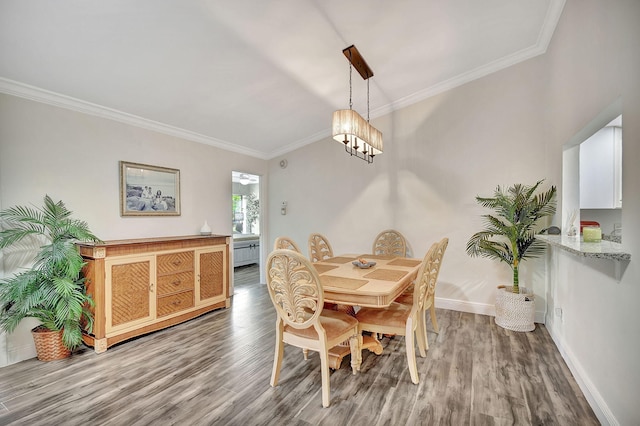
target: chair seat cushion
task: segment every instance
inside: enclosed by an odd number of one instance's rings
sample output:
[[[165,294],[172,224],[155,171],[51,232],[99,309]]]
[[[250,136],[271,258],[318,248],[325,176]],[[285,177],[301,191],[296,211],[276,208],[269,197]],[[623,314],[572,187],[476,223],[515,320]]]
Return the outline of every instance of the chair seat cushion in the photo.
[[[323,309],[319,319],[327,335],[327,339],[330,340],[345,333],[351,329],[357,328],[357,319],[341,311],[336,311],[328,309]],[[314,327],[310,327],[303,329],[297,329],[287,325],[285,325],[284,332],[310,339],[318,339],[318,335]]]
[[[412,305],[413,303],[413,294],[414,288],[413,284],[408,288],[399,296],[394,300],[394,302],[403,304],[408,305]]]
[[[404,328],[413,306],[395,302],[394,302],[387,308],[361,308],[356,315],[356,317],[361,324],[377,324],[390,327]]]

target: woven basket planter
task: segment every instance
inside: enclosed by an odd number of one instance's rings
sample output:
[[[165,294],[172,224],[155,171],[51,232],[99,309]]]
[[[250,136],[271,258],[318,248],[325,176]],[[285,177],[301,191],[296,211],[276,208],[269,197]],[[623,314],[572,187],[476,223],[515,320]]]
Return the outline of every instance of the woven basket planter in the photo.
[[[62,341],[62,331],[49,331],[48,329],[38,326],[31,330],[35,345],[38,359],[42,361],[52,361],[66,358],[71,355],[71,351],[65,347]]]
[[[498,325],[506,329],[521,332],[535,330],[535,307],[534,294],[529,292],[525,287],[520,287],[520,293],[512,293],[512,286],[499,286],[497,292],[495,306],[496,311],[495,322]]]

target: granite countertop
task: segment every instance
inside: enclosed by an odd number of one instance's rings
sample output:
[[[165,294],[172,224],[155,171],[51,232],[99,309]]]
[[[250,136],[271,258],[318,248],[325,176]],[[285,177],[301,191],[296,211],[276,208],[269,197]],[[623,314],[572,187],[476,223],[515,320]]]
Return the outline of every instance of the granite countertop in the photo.
[[[600,242],[584,242],[581,237],[571,237],[563,235],[539,235],[534,236],[537,239],[570,252],[579,256],[591,258],[595,258],[615,260],[630,260],[631,254],[624,252],[620,243],[612,241],[603,240]]]
[[[620,235],[604,234],[603,233],[602,238],[603,240],[612,241],[612,242],[621,243],[621,241],[622,237]]]

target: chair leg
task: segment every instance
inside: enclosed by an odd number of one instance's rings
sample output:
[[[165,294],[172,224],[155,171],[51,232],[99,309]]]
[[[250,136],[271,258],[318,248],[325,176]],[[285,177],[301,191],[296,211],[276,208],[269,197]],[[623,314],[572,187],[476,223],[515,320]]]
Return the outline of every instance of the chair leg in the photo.
[[[434,330],[437,333],[439,333],[439,329],[436,318],[435,306],[432,302],[430,309],[430,312],[431,320]]]
[[[416,336],[418,343],[419,352],[421,357],[426,357],[426,350],[428,350],[428,342],[426,330],[426,318],[425,320],[426,312],[421,312],[418,321],[416,333]]]
[[[273,387],[277,386],[283,357],[284,342],[283,341],[283,323],[279,322],[276,327],[276,342],[275,349],[274,360],[271,379],[271,386]]]
[[[411,379],[414,384],[419,384],[419,377],[417,369],[414,340],[417,329],[413,327],[413,322],[410,317],[407,321],[405,337],[406,347],[406,353]]]
[[[305,360],[308,360],[308,357],[309,349],[305,348],[303,350],[303,356]]]
[[[321,362],[322,390],[322,403],[323,407],[329,407],[330,403],[330,372],[329,365],[328,348],[321,348],[320,353],[319,351]]]

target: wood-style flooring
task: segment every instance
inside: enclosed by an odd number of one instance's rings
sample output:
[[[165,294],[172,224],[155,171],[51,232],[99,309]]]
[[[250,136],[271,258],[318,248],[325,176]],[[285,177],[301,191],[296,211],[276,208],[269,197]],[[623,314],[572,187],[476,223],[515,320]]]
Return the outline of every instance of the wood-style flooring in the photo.
[[[188,322],[117,345],[98,355],[91,348],[81,347],[69,359],[46,363],[33,359],[0,368],[0,425],[7,425],[423,425],[594,425],[598,422],[544,326],[538,325],[534,332],[522,333],[507,331],[495,325],[492,317],[437,309],[440,333],[435,335],[428,321],[429,352],[426,358],[417,357],[421,383],[414,385],[410,380],[403,337],[383,338],[384,352],[380,356],[364,351],[361,373],[352,376],[348,357],[343,360],[341,368],[331,373],[331,407],[321,408],[320,358],[311,352],[308,361],[304,360],[300,349],[286,345],[279,386],[273,389],[269,384],[273,359],[275,314],[265,286],[258,283],[257,266],[237,268],[232,308],[212,312]]]

